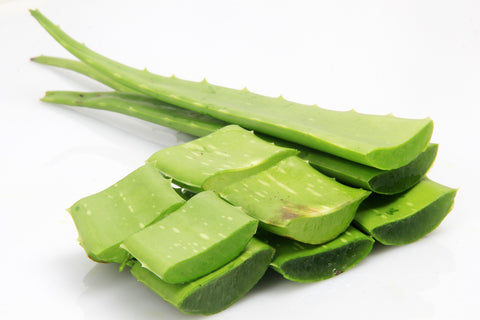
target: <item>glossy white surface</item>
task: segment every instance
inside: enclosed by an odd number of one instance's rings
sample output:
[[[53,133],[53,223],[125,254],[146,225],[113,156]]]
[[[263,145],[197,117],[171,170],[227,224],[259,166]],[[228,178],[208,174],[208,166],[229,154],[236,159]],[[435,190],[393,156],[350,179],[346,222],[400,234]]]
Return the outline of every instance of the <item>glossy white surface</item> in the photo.
[[[189,139],[185,135],[157,126],[117,115],[52,105],[39,102],[45,90],[107,90],[103,86],[76,74],[31,63],[28,58],[42,54],[70,57],[29,15],[27,8],[37,8],[75,38],[107,56],[139,68],[147,67],[153,72],[194,80],[205,78],[214,83],[237,88],[247,86],[251,91],[340,110],[355,108],[359,112],[415,117],[430,116],[435,122],[433,141],[441,144],[437,160],[429,175],[436,182],[460,188],[454,209],[437,230],[414,244],[398,247],[378,247],[356,267],[335,278],[319,283],[295,284],[269,272],[254,290],[231,308],[208,319],[423,319],[478,319],[480,213],[478,208],[480,85],[480,2],[476,1],[182,1],[135,1],[89,0],[70,2],[58,0],[0,1],[0,206],[0,245],[1,261],[0,319],[7,319],[177,319],[195,319],[179,312],[145,288],[126,272],[118,273],[115,266],[96,264],[88,259],[76,241],[76,230],[65,209],[78,199],[107,187],[139,166],[156,150]]]

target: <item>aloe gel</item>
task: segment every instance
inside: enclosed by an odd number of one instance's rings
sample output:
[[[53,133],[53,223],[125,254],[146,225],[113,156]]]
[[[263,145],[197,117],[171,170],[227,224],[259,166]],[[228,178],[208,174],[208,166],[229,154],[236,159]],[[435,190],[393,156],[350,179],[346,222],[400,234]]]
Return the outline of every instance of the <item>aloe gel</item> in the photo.
[[[145,165],[134,171],[124,178],[105,190],[77,201],[72,207],[68,209],[75,223],[79,236],[79,242],[84,248],[87,254],[92,260],[100,262],[115,262],[120,263],[126,258],[126,252],[119,247],[120,243],[129,236],[139,231],[169,212],[174,210],[185,202],[171,187],[170,180],[164,178],[159,171],[149,165]]]
[[[183,108],[205,114],[226,122],[237,124],[250,129],[300,144],[359,163],[385,170],[395,169],[408,164],[424,150],[432,135],[433,123],[431,119],[407,119],[390,116],[382,116],[361,114],[353,111],[342,112],[323,109],[315,105],[305,105],[288,101],[282,98],[272,98],[252,93],[247,90],[237,90],[214,85],[205,81],[195,82],[160,76],[126,66],[97,54],[82,44],[72,39],[37,10],[31,10],[31,14],[58,42],[79,59],[104,75],[133,90]]]
[[[372,249],[374,241],[371,237],[366,235],[353,227],[349,225],[348,229],[333,240],[321,245],[312,245],[303,243],[290,239],[284,237],[280,237],[266,232],[261,232],[258,236],[259,238],[275,248],[275,256],[271,263],[271,267],[285,278],[292,281],[299,282],[311,282],[323,280],[336,276],[342,273],[356,265],[368,255]]]
[[[131,272],[137,279],[161,297],[184,313],[195,314],[202,314],[206,315],[220,312],[228,307],[245,295],[260,279],[267,269],[274,253],[274,249],[253,237],[242,253],[233,260],[216,270],[194,281],[183,284],[171,284],[164,281],[148,270],[142,267],[140,263],[137,263],[132,267]]]
[[[411,243],[423,237],[435,229],[448,214],[452,208],[457,190],[447,187],[425,178],[414,187],[402,194],[391,196],[373,195],[362,203],[355,217],[354,225],[368,233],[379,242],[386,245],[398,245]]]
[[[222,191],[219,195],[234,205],[242,207],[250,215],[260,221],[262,228],[276,234],[294,239],[304,243],[318,244],[330,241],[346,230],[353,219],[358,206],[371,192],[343,185],[313,169],[307,162],[296,157],[292,156],[281,161],[269,168],[256,174],[231,184]]]
[[[258,222],[239,209],[232,206],[222,200],[212,191],[207,191],[198,194],[187,201],[184,205],[161,220],[124,240],[122,248],[126,250],[146,268],[168,283],[182,283],[194,280],[220,267],[238,256],[255,233]]]
[[[183,144],[170,147],[158,151],[147,160],[164,174],[170,177],[179,184],[198,191],[205,189],[220,189],[232,182],[260,171],[286,157],[296,154],[297,150],[279,147],[258,138],[252,132],[235,125],[231,125],[220,129],[206,136]]]

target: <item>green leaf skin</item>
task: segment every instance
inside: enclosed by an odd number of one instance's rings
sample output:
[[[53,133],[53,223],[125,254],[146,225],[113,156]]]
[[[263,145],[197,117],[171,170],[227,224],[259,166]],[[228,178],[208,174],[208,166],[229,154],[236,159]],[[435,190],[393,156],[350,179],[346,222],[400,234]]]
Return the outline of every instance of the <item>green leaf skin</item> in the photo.
[[[435,229],[452,209],[455,196],[457,190],[442,185],[425,178],[411,189],[399,195],[391,196],[373,195],[362,203],[355,217],[354,225],[371,235],[374,239],[383,244],[388,245],[399,245],[411,243],[421,238]]]
[[[251,93],[247,90],[237,90],[209,84],[205,81],[195,82],[154,75],[145,70],[138,70],[124,65],[99,55],[73,39],[56,26],[37,10],[31,10],[32,15],[58,42],[74,55],[94,69],[117,82],[134,90],[180,107],[208,115],[218,119],[303,145],[363,164],[385,170],[398,168],[407,164],[416,158],[424,149],[430,140],[433,128],[432,119],[406,119],[393,117],[361,114],[353,111],[342,112],[323,109],[317,106],[299,104],[279,98],[273,98]]]
[[[272,142],[279,146],[296,149],[300,152],[297,156],[308,161],[314,168],[327,175],[335,178],[345,184],[366,189],[381,194],[394,194],[402,192],[414,186],[427,172],[436,157],[438,145],[432,143],[415,159],[405,166],[390,170],[382,170],[370,167],[309,148],[266,135],[259,135],[259,137],[267,141]],[[188,110],[175,107],[144,95],[127,94],[119,92],[80,92],[52,91],[45,94],[43,101],[112,111],[121,113],[172,128],[196,136],[203,136],[213,132],[229,124]]]
[[[330,241],[346,230],[352,221],[359,204],[371,193],[365,190],[352,188],[341,184],[315,170],[304,161],[296,157],[292,156],[263,171],[227,186],[219,195],[234,205],[242,207],[248,214],[260,221],[262,228],[276,234],[294,239],[301,242],[319,244]]]
[[[207,136],[182,144],[163,149],[157,152],[147,160],[164,174],[180,184],[195,190],[220,190],[226,185],[262,170],[286,157],[297,154],[296,150],[279,147],[258,138],[252,132],[235,125],[231,125],[222,128]]]
[[[190,314],[202,314],[207,315],[217,313],[227,308],[244,296],[261,278],[267,269],[274,253],[274,249],[253,237],[242,253],[235,259],[211,273],[192,282],[184,284],[170,284],[163,281],[150,271],[142,267],[140,263],[135,264],[131,269],[131,273],[140,281],[165,300],[173,305],[182,312]]]
[[[114,89],[114,90],[121,91],[127,93],[136,93],[136,91],[115,81],[109,77],[99,72],[93,68],[82,62],[69,59],[53,57],[45,56],[42,55],[37,57],[31,58],[31,61],[38,63],[57,67],[71,70],[96,80]]]
[[[257,236],[268,244],[275,248],[275,255],[271,265],[274,270],[283,275],[286,279],[297,282],[311,282],[325,280],[340,274],[356,265],[368,255],[372,249],[375,240],[351,226],[345,232],[333,240],[322,245],[312,245],[303,243],[266,232],[259,233]]]
[[[118,246],[123,240],[159,219],[171,211],[175,210],[185,202],[171,187],[170,180],[165,179],[158,170],[149,165],[145,165],[134,171],[112,186],[100,192],[77,201],[72,207],[68,209],[75,223],[79,236],[79,241],[91,259],[98,262],[114,262],[121,263],[126,257],[126,252]]]
[[[183,283],[191,281],[215,270],[233,259],[239,255],[256,232],[258,222],[244,213],[241,209],[234,207],[222,200],[212,191],[208,191],[197,194],[187,201],[184,206],[152,225],[126,239],[121,246],[146,267],[167,283]]]
[[[174,129],[186,133],[196,136],[203,136],[211,133],[227,125],[225,122],[194,112],[176,107],[147,96],[137,94],[118,92],[76,92],[56,91],[54,92],[47,92],[42,101],[48,102],[87,107],[95,109],[106,110],[124,114]]]
[[[324,153],[312,152],[309,150],[299,149],[300,153],[298,156],[308,161],[314,168],[327,175],[335,178],[339,181],[345,184],[370,190],[376,193],[390,195],[400,193],[416,185],[425,175],[433,163],[437,154],[438,148],[438,144],[431,143],[427,147],[417,158],[405,166],[391,170],[382,170],[366,166]]]

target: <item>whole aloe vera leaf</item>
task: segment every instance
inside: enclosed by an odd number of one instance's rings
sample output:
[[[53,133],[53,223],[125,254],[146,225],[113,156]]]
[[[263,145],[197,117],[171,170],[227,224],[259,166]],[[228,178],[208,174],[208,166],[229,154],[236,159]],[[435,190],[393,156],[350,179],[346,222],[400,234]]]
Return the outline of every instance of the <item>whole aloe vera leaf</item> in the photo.
[[[137,263],[132,267],[131,272],[136,278],[165,300],[173,305],[182,312],[190,314],[203,314],[205,315],[217,313],[227,308],[233,304],[246,294],[260,279],[267,269],[274,253],[274,249],[256,238],[252,238],[242,253],[235,259],[211,273],[191,282],[184,284],[171,284],[163,281],[154,274]]]
[[[164,77],[126,66],[100,55],[70,37],[37,10],[31,10],[32,14],[43,27],[63,46],[75,56],[101,73],[132,89],[166,102],[219,119],[283,139],[304,145],[360,163],[381,169],[393,169],[406,165],[420,154],[429,142],[433,128],[432,119],[406,119],[393,117],[361,114],[353,111],[341,112],[324,109],[317,106],[299,104],[279,98],[273,98],[251,93],[247,90],[237,90],[209,84],[205,81],[196,82]]]
[[[125,86],[100,72],[86,64],[80,61],[68,59],[41,55],[37,57],[31,58],[31,61],[43,64],[71,70],[96,80],[118,91],[129,93],[136,93],[137,91],[133,90],[126,86]]]
[[[218,190],[232,182],[260,171],[284,158],[297,154],[297,150],[279,147],[258,138],[252,132],[235,125],[229,125],[201,138],[183,144],[170,147],[161,150],[152,155],[147,161],[153,165],[165,175],[170,177],[177,183],[195,190],[213,189]]]
[[[125,239],[121,246],[140,262],[142,266],[150,270],[163,280],[170,283],[183,283],[191,281],[215,270],[233,259],[241,253],[256,231],[258,222],[246,214],[240,209],[232,206],[218,197],[213,191],[207,191],[198,194],[191,198],[180,208],[157,222]]]
[[[119,247],[120,243],[129,236],[141,230],[166,214],[176,209],[185,202],[171,187],[170,180],[164,178],[158,171],[148,164],[134,171],[124,178],[105,190],[77,201],[72,207],[68,209],[75,223],[79,236],[79,242],[84,248],[87,254],[92,260],[100,262],[115,262],[120,263],[126,258],[126,252]]]
[[[78,92],[56,91],[54,92],[47,92],[42,101],[57,103],[76,106],[82,106],[91,108],[111,111],[131,116],[167,127],[196,136],[203,136],[213,132],[229,124],[228,123],[191,111],[173,106],[150,97],[133,93],[113,92]]]
[[[366,235],[350,225],[347,230],[331,241],[321,245],[315,245],[307,244],[283,237],[280,237],[268,232],[261,232],[256,235],[268,244],[275,248],[275,255],[270,265],[274,270],[283,275],[286,279],[297,282],[311,282],[325,280],[340,274],[356,265],[368,255],[372,249],[374,241],[371,237]]]
[[[435,229],[448,214],[452,208],[457,190],[442,185],[425,178],[415,186],[404,193],[392,196],[377,195],[373,195],[362,203],[355,217],[354,224],[355,226],[371,235],[374,239],[383,244],[388,245],[398,245],[411,243],[421,238]]]
[[[202,136],[213,132],[227,125],[225,122],[191,111],[175,107],[144,95],[128,94],[120,92],[89,92],[49,91],[42,100],[48,102],[113,111],[138,118],[175,129],[196,136]],[[263,139],[284,147],[294,148],[300,151],[299,157],[308,161],[315,168],[321,172],[336,179],[345,184],[370,190],[376,193],[387,194],[393,194],[403,192],[417,183],[426,173],[434,161],[438,148],[438,144],[431,144],[415,159],[404,167],[390,170],[381,170],[363,165],[316,150],[265,135],[258,135]]]
[[[356,189],[343,185],[313,169],[307,162],[296,157],[292,156],[281,161],[269,168],[256,174],[231,184],[221,191],[220,195],[234,205],[242,207],[250,215],[260,221],[262,228],[273,233],[307,243],[318,244],[330,241],[346,230],[352,221],[359,204],[371,193],[362,189]]]

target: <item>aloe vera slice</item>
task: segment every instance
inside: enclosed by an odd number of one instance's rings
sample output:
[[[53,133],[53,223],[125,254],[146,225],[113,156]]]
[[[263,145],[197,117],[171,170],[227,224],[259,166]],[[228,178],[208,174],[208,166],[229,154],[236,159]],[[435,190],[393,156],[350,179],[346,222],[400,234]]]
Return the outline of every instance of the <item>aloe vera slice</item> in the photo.
[[[227,125],[227,123],[187,110],[178,108],[149,97],[142,95],[129,94],[118,92],[84,92],[52,91],[45,94],[43,101],[112,111],[117,112],[169,127],[192,135],[201,136],[211,133]],[[405,166],[390,170],[381,170],[363,165],[316,150],[265,135],[259,135],[262,139],[272,142],[279,146],[298,149],[299,157],[308,161],[315,169],[348,185],[359,187],[381,194],[395,194],[405,191],[419,182],[431,166],[436,156],[438,145],[432,143],[415,159]]]
[[[274,253],[274,249],[256,238],[252,238],[242,253],[235,259],[211,273],[192,282],[184,284],[171,284],[163,281],[154,274],[137,263],[132,267],[131,272],[136,278],[165,300],[173,305],[182,312],[192,314],[203,314],[205,315],[217,313],[227,308],[244,296],[260,279],[267,269]]]
[[[142,229],[171,211],[176,209],[185,202],[171,187],[170,180],[165,179],[158,170],[149,165],[145,165],[134,171],[112,186],[100,192],[77,201],[69,210],[78,231],[80,244],[84,247],[87,254],[92,260],[100,262],[115,262],[120,263],[126,258],[126,252],[119,247],[120,243],[129,236]]]
[[[134,90],[186,109],[209,115],[215,118],[300,144],[360,163],[381,169],[393,169],[406,165],[418,156],[429,142],[433,128],[432,119],[406,119],[390,116],[381,116],[361,114],[353,111],[341,112],[324,109],[317,106],[304,105],[284,100],[283,98],[272,98],[252,93],[247,90],[236,90],[210,84],[205,81],[194,82],[160,76],[126,66],[97,54],[82,44],[72,39],[37,10],[31,10],[32,15],[57,41],[75,56],[99,72]]]
[[[307,162],[293,156],[283,160],[263,171],[227,186],[219,195],[234,205],[242,207],[250,215],[260,221],[262,228],[276,234],[307,243],[318,244],[330,241],[346,230],[353,219],[358,205],[368,196],[370,192],[345,186],[313,169]]]
[[[371,237],[366,235],[350,225],[347,230],[333,240],[321,245],[315,245],[307,244],[283,237],[280,237],[268,232],[262,232],[258,234],[259,238],[275,248],[275,255],[270,265],[274,270],[283,275],[286,279],[297,282],[313,282],[328,279],[340,274],[356,265],[368,255],[372,249],[374,241]]]
[[[258,138],[252,132],[235,125],[231,125],[222,128],[207,136],[179,145],[163,149],[157,152],[147,160],[163,173],[182,185],[189,187],[194,190],[211,189],[220,189],[232,182],[259,171],[286,157],[297,154],[297,150],[279,147]]]
[[[255,233],[258,222],[247,215],[241,210],[230,205],[221,199],[212,191],[207,191],[198,194],[191,198],[179,209],[161,220],[128,238],[123,242],[122,247],[151,271],[163,280],[170,283],[182,283],[194,280],[218,268],[238,256]]]
[[[451,210],[457,190],[442,185],[425,178],[416,185],[416,186],[401,194],[392,196],[373,195],[363,202],[356,215],[354,220],[355,226],[368,233],[376,240],[381,243],[387,245],[399,245],[413,242],[421,238],[435,229]]]

